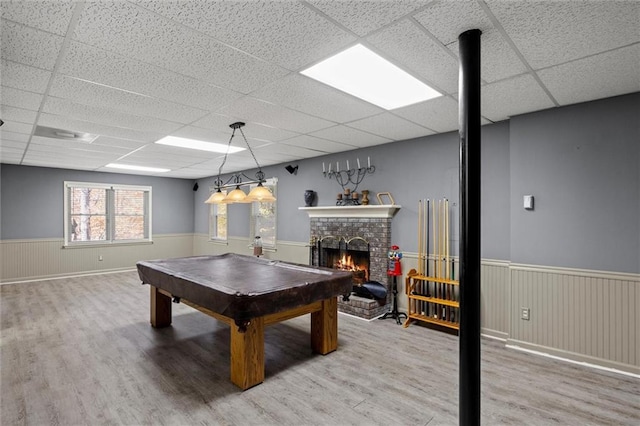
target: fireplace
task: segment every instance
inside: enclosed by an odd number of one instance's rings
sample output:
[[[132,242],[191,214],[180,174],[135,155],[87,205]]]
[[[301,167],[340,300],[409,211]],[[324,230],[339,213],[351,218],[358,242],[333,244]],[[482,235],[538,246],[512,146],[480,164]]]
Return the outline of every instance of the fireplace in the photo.
[[[388,289],[386,300],[378,300],[352,295],[347,302],[338,298],[338,309],[342,312],[366,319],[372,319],[383,314],[389,310],[391,297],[390,280],[386,273],[387,269],[387,253],[391,244],[391,219],[401,206],[356,206],[300,207],[310,215],[310,253],[309,264],[351,270],[354,274],[354,286],[369,281],[379,282]]]
[[[315,246],[311,248],[311,253],[312,264],[352,272],[354,285],[362,284],[369,281],[370,255],[370,247],[368,242],[360,237],[349,238],[343,236],[339,237],[333,236],[321,236],[316,238]]]

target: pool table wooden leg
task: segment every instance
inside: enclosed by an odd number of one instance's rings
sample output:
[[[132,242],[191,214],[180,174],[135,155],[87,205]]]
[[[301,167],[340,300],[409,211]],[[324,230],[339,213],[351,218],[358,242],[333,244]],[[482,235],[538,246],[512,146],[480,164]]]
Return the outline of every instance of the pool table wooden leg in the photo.
[[[313,351],[324,355],[337,349],[337,340],[338,330],[337,323],[338,319],[337,308],[337,297],[332,297],[322,301],[322,310],[311,313],[311,346]]]
[[[158,288],[150,285],[150,321],[152,326],[157,328],[169,326],[172,320],[172,313],[171,298],[159,292]]]
[[[243,390],[247,389],[263,382],[264,378],[265,361],[264,354],[264,317],[253,318],[250,323],[246,325],[246,330],[242,331],[239,327],[232,323],[231,328],[231,381]]]

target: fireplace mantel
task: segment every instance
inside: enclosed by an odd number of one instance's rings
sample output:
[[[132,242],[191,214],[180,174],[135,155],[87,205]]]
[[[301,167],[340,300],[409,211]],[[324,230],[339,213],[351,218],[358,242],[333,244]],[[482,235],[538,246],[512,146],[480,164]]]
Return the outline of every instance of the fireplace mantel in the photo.
[[[299,210],[306,211],[310,218],[335,218],[339,217],[354,218],[390,218],[394,216],[401,207],[400,205],[363,205],[359,206],[331,206],[309,207],[299,207]]]

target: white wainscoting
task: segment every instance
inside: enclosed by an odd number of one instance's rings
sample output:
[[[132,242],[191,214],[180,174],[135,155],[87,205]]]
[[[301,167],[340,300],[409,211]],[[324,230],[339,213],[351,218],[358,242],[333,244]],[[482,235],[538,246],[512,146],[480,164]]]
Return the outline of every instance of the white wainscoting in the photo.
[[[511,297],[511,327],[507,344],[552,354],[579,361],[587,362],[640,374],[640,275],[614,273],[598,271],[510,264]],[[530,320],[521,319],[521,308],[530,308]]]
[[[193,252],[193,234],[167,234],[153,236],[153,243],[139,244],[126,244],[63,248],[63,239],[46,239],[6,240],[0,241],[0,283],[15,282],[75,275],[89,273],[95,273],[131,269],[135,268],[135,264],[138,260],[190,256]]]
[[[516,264],[506,261],[483,259],[481,267],[481,303],[482,333],[487,336],[502,339],[509,345],[637,374],[640,374],[640,274],[631,274]],[[230,238],[226,244],[211,242],[206,234],[154,235],[154,244],[62,249],[63,239],[8,240],[0,241],[1,272],[0,282],[5,283],[88,273],[95,273],[134,268],[136,260],[187,256],[192,255],[233,253],[252,254],[250,238]],[[308,264],[309,248],[307,243],[278,241],[276,250],[265,250],[265,258]],[[417,254],[404,252],[403,272],[417,267]],[[404,292],[404,279],[399,279],[399,309],[406,311],[407,301]],[[531,309],[529,321],[520,319],[522,307]]]

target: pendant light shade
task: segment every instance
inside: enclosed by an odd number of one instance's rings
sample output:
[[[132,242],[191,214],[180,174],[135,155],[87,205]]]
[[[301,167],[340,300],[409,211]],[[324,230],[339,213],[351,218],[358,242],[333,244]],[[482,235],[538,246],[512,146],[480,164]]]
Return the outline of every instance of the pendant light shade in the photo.
[[[237,187],[233,190],[224,198],[223,202],[229,204],[246,202],[247,196],[244,191],[241,190],[239,186],[235,186]]]
[[[256,187],[253,188],[247,196],[247,199],[250,199],[252,201],[267,202],[277,201],[270,190],[262,185],[260,182]]]
[[[224,204],[260,202],[274,202],[276,199],[268,188],[264,187],[265,177],[257,160],[242,130],[245,123],[241,122],[235,122],[230,125],[233,131],[227,146],[227,151],[221,164],[218,171],[218,176],[214,183],[216,191],[204,202],[208,204]],[[256,172],[256,179],[244,182],[242,180],[243,176],[248,179],[252,179],[242,173],[235,173],[227,182],[223,182],[220,177],[223,167],[226,162],[232,140],[235,135],[236,130],[239,130],[258,168],[258,172]],[[249,192],[248,196],[239,186],[247,185],[256,183],[259,184]],[[226,195],[220,190],[235,185],[235,189],[230,192]]]
[[[205,203],[210,204],[219,204],[225,199],[226,195],[218,188],[218,190],[211,195],[205,202]]]

